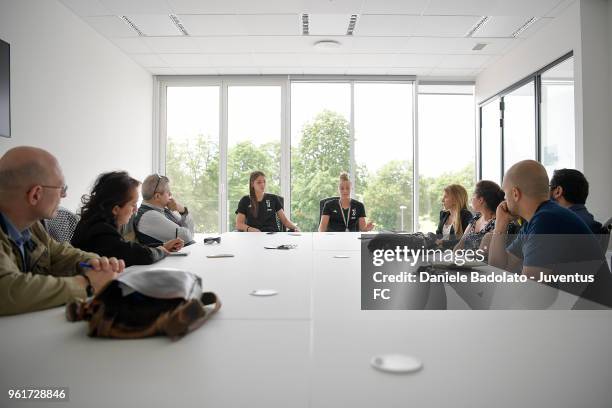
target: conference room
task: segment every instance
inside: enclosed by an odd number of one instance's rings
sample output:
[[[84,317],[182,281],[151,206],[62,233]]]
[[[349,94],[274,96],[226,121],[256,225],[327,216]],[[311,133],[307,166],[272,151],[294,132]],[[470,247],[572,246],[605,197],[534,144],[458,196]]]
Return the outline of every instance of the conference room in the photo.
[[[612,3],[608,0],[264,0],[256,2],[237,0],[0,0],[0,256],[1,406],[95,407],[99,406],[324,407],[362,406],[471,407],[612,407],[612,288],[610,232],[612,192]],[[27,267],[52,269],[70,251],[69,267],[55,273],[30,271]],[[550,257],[564,258],[564,273],[545,269]],[[141,325],[145,305],[157,307],[154,318]],[[30,286],[43,279],[55,279],[65,286]],[[108,314],[123,304],[122,318]],[[21,194],[22,180],[33,180]]]

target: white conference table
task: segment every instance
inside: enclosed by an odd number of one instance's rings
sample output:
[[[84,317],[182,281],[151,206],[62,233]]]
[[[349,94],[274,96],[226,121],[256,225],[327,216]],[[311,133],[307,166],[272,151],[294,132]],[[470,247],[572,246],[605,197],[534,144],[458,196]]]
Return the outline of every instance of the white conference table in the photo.
[[[287,234],[223,233],[221,245],[206,246],[200,243],[189,246],[190,256],[167,258],[159,266],[184,268],[201,275],[206,289],[217,292],[224,306],[206,325],[176,342],[163,337],[133,340],[87,338],[85,323],[66,323],[63,307],[14,317],[0,317],[1,407],[163,407],[448,407],[612,407],[612,311],[519,311],[429,310],[391,311],[360,311],[360,242],[357,233],[328,234],[306,233],[296,236]],[[421,359],[425,367],[416,373],[401,375],[380,372],[369,366],[372,356],[390,353],[408,354]],[[49,403],[7,400],[7,389],[67,385],[71,401]],[[252,289],[277,289],[278,295],[270,297],[250,297]],[[293,250],[264,250],[264,245],[298,244]],[[209,259],[206,254],[233,253],[235,258]]]

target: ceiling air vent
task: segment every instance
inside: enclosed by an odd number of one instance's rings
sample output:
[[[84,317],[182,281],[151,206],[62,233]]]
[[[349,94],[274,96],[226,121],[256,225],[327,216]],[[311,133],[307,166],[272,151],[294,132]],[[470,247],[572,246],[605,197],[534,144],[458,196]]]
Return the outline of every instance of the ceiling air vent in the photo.
[[[302,24],[302,35],[309,35],[309,16],[307,13],[303,13],[301,16]]]
[[[485,48],[488,45],[485,43],[478,43],[471,49],[474,51],[479,51]]]
[[[352,14],[350,18],[349,23],[347,30],[346,35],[352,36],[354,32],[357,20],[357,14]]]

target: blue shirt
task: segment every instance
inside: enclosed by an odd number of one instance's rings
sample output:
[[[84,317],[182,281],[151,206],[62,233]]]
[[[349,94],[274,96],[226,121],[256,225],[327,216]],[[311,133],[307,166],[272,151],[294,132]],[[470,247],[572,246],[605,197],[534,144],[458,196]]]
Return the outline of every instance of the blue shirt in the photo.
[[[593,233],[597,234],[601,233],[602,224],[595,220],[593,215],[589,212],[584,204],[575,204],[568,208],[581,219],[590,229]]]
[[[10,239],[17,245],[20,250],[22,257],[25,257],[25,250],[24,245],[31,240],[31,233],[29,229],[24,229],[26,230],[20,232],[11,222],[4,214],[0,213],[0,217],[3,223],[6,228],[6,232]]]
[[[602,255],[599,243],[588,227],[574,212],[562,207],[550,199],[540,204],[530,221],[525,224],[513,242],[507,247],[507,251],[523,260],[523,266],[543,267],[560,264],[600,259]]]

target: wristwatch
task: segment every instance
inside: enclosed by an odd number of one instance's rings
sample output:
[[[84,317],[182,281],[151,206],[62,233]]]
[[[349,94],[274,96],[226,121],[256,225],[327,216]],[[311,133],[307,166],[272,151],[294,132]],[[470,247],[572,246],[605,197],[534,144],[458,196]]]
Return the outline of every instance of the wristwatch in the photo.
[[[187,215],[188,213],[188,208],[186,207],[184,207],[184,211],[182,213],[180,212],[178,213],[182,216]]]
[[[94,289],[89,278],[86,274],[82,273],[81,276],[83,276],[86,280],[87,281],[86,292],[87,296],[90,297],[94,295]]]

